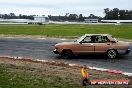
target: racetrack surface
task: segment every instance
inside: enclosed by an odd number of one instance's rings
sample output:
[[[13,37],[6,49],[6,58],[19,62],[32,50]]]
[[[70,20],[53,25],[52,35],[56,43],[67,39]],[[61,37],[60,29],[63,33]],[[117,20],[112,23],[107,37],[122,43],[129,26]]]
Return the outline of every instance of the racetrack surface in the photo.
[[[63,59],[58,55],[55,55],[52,51],[54,50],[54,46],[56,43],[68,41],[74,41],[72,40],[68,40],[56,38],[48,39],[42,38],[37,39],[21,38],[0,38],[0,55],[3,56],[15,56],[27,58],[40,59],[44,59],[59,60],[72,63],[82,64],[86,64],[86,65],[98,67],[103,68],[109,69],[120,70],[132,73],[132,52],[129,53],[131,54],[124,56],[120,56],[116,59],[109,59],[107,58],[103,55],[93,55],[81,56],[75,57],[71,59],[67,60]],[[132,44],[130,47],[131,51],[132,49]]]

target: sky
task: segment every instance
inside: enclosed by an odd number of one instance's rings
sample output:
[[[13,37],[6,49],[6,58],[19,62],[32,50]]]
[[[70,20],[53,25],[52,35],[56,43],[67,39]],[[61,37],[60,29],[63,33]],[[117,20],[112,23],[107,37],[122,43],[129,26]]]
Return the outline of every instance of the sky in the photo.
[[[65,15],[66,13],[77,14],[83,14],[85,16],[89,16],[89,14],[94,14],[98,16],[102,16],[102,18],[105,14],[104,15],[104,10],[105,8],[109,8],[111,9],[116,8],[128,10],[132,10],[132,0],[0,0],[0,14],[4,14],[15,13],[17,15],[21,14],[26,15],[58,15]]]

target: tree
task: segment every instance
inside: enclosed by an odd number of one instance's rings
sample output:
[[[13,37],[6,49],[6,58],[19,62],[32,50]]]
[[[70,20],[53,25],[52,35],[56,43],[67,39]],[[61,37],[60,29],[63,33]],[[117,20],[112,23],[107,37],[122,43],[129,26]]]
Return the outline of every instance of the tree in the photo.
[[[9,16],[17,16],[13,13],[10,13]]]
[[[3,17],[4,19],[8,19],[10,17],[6,14],[4,14]]]
[[[84,18],[82,14],[80,14],[78,20],[80,21],[84,21]]]
[[[107,9],[104,9],[105,17],[103,18],[108,19],[109,8],[105,8]]]
[[[109,10],[109,8],[105,8],[107,9],[104,9],[104,13],[105,13],[104,19],[109,20],[132,20],[132,11],[130,10],[131,11],[127,10],[120,10],[117,8],[112,9],[114,10]]]
[[[76,14],[69,14],[68,20],[71,21],[76,21],[78,19],[78,15]]]
[[[107,15],[109,11],[109,8],[105,8],[107,9],[104,9],[105,14]]]
[[[126,20],[127,20],[127,16],[126,18],[127,15],[125,10],[120,10],[119,13],[120,17],[119,15],[119,19]]]
[[[119,14],[119,9],[118,8],[114,8],[113,11],[113,19],[118,20],[119,20],[120,12]]]
[[[65,16],[68,17],[69,17],[69,13],[66,13]]]

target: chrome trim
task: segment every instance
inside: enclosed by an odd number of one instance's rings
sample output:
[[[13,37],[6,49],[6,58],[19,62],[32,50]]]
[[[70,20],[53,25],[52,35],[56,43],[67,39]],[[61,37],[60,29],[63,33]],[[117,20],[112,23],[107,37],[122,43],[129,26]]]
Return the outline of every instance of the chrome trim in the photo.
[[[56,49],[52,51],[56,54],[60,53],[56,50],[58,49]]]

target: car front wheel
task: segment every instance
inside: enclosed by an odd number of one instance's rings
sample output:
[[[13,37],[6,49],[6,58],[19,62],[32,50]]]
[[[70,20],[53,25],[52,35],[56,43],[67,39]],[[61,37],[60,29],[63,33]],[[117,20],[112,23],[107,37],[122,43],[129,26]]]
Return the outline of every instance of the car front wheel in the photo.
[[[117,51],[112,49],[110,50],[108,50],[107,53],[108,58],[113,59],[117,57]]]
[[[61,53],[61,57],[65,59],[67,59],[71,58],[72,54],[73,53],[69,50],[63,50]]]

